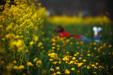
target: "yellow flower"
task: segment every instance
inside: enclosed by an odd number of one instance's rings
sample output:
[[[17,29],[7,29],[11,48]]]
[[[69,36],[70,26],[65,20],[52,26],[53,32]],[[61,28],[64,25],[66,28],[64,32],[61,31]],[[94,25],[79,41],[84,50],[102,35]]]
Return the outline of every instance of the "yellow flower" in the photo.
[[[86,62],[85,58],[83,61],[84,62]]]
[[[98,48],[94,47],[94,51],[95,50]]]
[[[60,50],[60,48],[57,48],[57,50]]]
[[[97,65],[98,65],[97,61],[96,64]]]
[[[85,65],[81,68],[85,68],[87,66]]]
[[[21,65],[17,68],[20,69],[24,69],[25,68],[24,65]]]
[[[79,73],[81,71],[78,70],[77,72]]]
[[[37,46],[39,47],[44,44],[41,42],[39,42]]]
[[[50,74],[52,75],[56,75],[56,73],[52,73],[54,74]]]
[[[103,52],[101,53],[104,55],[107,53]]]
[[[60,47],[60,45],[57,45],[57,47]]]
[[[100,66],[98,67],[103,69],[105,67],[102,66]]]
[[[82,44],[83,44],[83,41],[79,42]]]
[[[49,61],[53,61],[53,59],[49,59]]]
[[[65,61],[69,60],[69,57],[66,56],[62,59]]]
[[[97,74],[97,72],[92,72],[95,74]]]
[[[9,63],[6,67],[7,70],[10,71],[13,69],[13,64],[11,63]]]
[[[52,71],[54,71],[54,69],[52,68],[49,69]]]
[[[98,49],[98,53],[100,53],[101,52],[99,48]]]
[[[0,28],[4,27],[2,26],[4,25],[0,25]],[[1,5],[0,4],[0,6],[1,6]]]
[[[56,67],[56,70],[59,70],[60,68],[61,67]]]
[[[93,45],[96,45],[98,43],[94,42]]]
[[[65,52],[68,54],[69,52],[70,51]]]
[[[79,57],[79,59],[82,59],[82,57]]]
[[[110,48],[113,46],[110,44],[109,47]]]
[[[19,47],[23,45],[23,41],[19,39],[16,43],[16,46]]]
[[[59,62],[55,61],[51,63],[56,64]]]
[[[78,55],[79,53],[80,52],[75,53]]]
[[[15,64],[18,62],[15,60],[12,62]]]
[[[75,60],[77,58],[73,57],[72,60]]]
[[[26,53],[30,52],[28,51],[30,50],[26,49]]]
[[[30,44],[31,47],[34,43],[34,41],[32,41],[28,44]]]
[[[24,48],[25,47],[18,47],[18,51],[17,49],[18,52],[23,52]]]
[[[18,66],[14,66],[13,69],[18,69]]]
[[[34,41],[38,41],[39,37],[34,35],[33,37]]]
[[[28,62],[27,65],[30,66],[35,66],[30,62]]]
[[[70,40],[71,39],[67,39],[66,42],[69,42]]]
[[[42,62],[43,61],[39,60],[36,62],[36,66],[39,67],[40,67],[40,66]]]
[[[74,42],[70,42],[71,46],[73,43]]]
[[[67,68],[65,71],[66,74],[70,74],[70,72]]]
[[[90,53],[90,50],[86,51],[89,53]]]
[[[71,68],[72,71],[76,70],[74,69],[76,68]]]
[[[42,36],[43,35],[46,33],[42,32]]]
[[[59,71],[57,71],[56,74],[61,74],[61,72]]]
[[[83,63],[78,63],[79,64],[77,64],[79,68]]]
[[[57,58],[57,54],[55,53],[49,53],[48,56],[50,56],[52,58]]]
[[[52,43],[52,45],[55,45],[55,43]]]
[[[77,54],[74,54],[74,56],[77,56]]]
[[[35,63],[38,59],[39,58],[34,58],[33,60]]]
[[[41,49],[45,48],[43,47],[45,46],[41,46]]]
[[[70,61],[69,64],[73,64],[73,61]]]
[[[100,46],[100,50],[101,49],[104,47]]]
[[[90,66],[88,64],[87,69],[90,69]]]
[[[53,39],[51,40],[54,42],[57,40]]]
[[[0,5],[0,9],[2,10],[3,9],[3,5]]]
[[[90,66],[94,67],[96,65],[93,64]]]
[[[61,60],[59,60],[59,64],[61,64]]]
[[[87,54],[87,56],[90,56],[90,54]]]
[[[76,42],[77,46],[79,43],[80,42]]]
[[[52,47],[52,49],[55,49],[55,47]]]

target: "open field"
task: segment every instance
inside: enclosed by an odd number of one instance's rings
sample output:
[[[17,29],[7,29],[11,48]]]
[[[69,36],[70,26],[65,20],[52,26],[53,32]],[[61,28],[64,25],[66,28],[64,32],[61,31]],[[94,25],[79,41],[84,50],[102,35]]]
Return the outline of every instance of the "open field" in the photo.
[[[81,13],[79,16],[67,17],[69,16],[58,16],[46,17],[45,12],[46,14],[45,8],[40,6],[41,4],[39,3],[35,6],[34,2],[31,1],[27,2],[26,0],[22,1],[20,0],[20,2],[16,1],[15,0],[16,5],[8,5],[9,1],[8,0],[2,12],[0,12],[0,75],[68,75],[112,75],[113,73],[113,45],[112,47],[113,41],[113,29],[112,31],[113,26],[108,17],[104,16],[90,17],[83,18]],[[100,34],[101,38],[101,42],[100,43],[79,41],[74,38],[70,37],[71,38],[62,38],[56,35],[54,31],[54,29],[59,25],[63,26],[65,30],[71,34],[79,34],[84,35],[89,38],[93,40],[93,32],[92,27],[95,26],[102,27],[103,30]],[[0,7],[2,9],[3,6]],[[35,1],[37,0],[32,0]]]

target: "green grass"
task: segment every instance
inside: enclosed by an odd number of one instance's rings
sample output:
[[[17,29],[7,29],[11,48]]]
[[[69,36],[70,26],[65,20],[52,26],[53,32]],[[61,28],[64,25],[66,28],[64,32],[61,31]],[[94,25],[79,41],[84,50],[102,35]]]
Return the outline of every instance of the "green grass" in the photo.
[[[112,24],[108,24],[108,26],[105,24],[102,25],[98,24],[86,25],[82,24],[78,25],[77,24],[71,25],[63,25],[64,29],[68,32],[72,34],[81,34],[87,36],[89,38],[93,39],[93,32],[92,27],[95,26],[99,26],[103,28],[103,31],[99,34],[103,35],[101,37],[102,41],[101,43],[89,42],[84,42],[78,41],[74,38],[65,38],[63,41],[61,40],[58,41],[58,39],[54,31],[55,27],[59,25],[48,23],[48,24],[45,28],[45,32],[43,40],[44,46],[44,48],[41,48],[41,50],[37,52],[38,51],[32,51],[31,58],[30,60],[32,60],[36,57],[38,57],[41,61],[42,59],[42,63],[41,67],[37,68],[38,67],[31,67],[31,75],[43,74],[43,70],[46,70],[45,75],[48,75],[56,73],[58,71],[62,72],[61,73],[61,75],[66,75],[65,71],[67,68],[70,72],[69,75],[111,75],[113,74],[112,69],[113,71],[113,59],[112,61],[113,55],[113,48],[111,47],[108,46],[111,45],[112,45],[112,34],[111,36],[112,31],[111,28]],[[72,57],[75,57],[76,59],[76,63],[84,63],[79,67],[76,65],[78,64],[69,64],[70,61],[72,61]],[[56,53],[57,55],[57,59],[52,57],[53,61],[48,61],[52,58],[47,55],[50,53]],[[62,59],[66,56],[70,56],[69,57],[68,63],[67,63]],[[59,66],[60,68],[60,70],[56,70],[55,67],[56,67]],[[71,71],[72,66],[73,67],[75,68],[75,71]],[[55,71],[50,71],[50,68],[54,68]],[[59,50],[57,50],[57,45],[60,45]],[[79,54],[77,56],[73,56],[78,52]],[[53,64],[54,60],[55,62],[56,60],[57,64]],[[55,38],[56,42],[52,41],[53,38],[54,40]],[[90,66],[90,68],[89,69],[86,67]],[[66,40],[69,40],[69,42],[66,42]],[[52,49],[52,47],[55,47],[55,49]],[[83,60],[86,60],[86,62],[83,62]],[[58,62],[61,61],[60,65]],[[54,43],[55,43],[55,45],[51,45]],[[90,56],[87,55],[90,54]],[[35,64],[34,62],[33,64]],[[80,44],[77,44],[78,43]],[[83,59],[80,59],[81,58]]]

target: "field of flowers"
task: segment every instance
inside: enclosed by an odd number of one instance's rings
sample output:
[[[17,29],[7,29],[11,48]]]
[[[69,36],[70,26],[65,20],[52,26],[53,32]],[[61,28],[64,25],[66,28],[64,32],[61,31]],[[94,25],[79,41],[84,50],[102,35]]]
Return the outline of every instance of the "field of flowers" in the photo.
[[[47,37],[46,39],[48,40],[45,46],[47,47],[44,47],[48,49],[45,50],[48,50],[49,61],[51,62],[51,67],[50,72],[54,74],[52,75],[56,74],[67,75],[65,74],[74,75],[111,75],[113,74],[112,69],[113,71],[113,64],[112,66],[113,60],[112,62],[113,53],[112,49],[113,51],[112,45],[113,43],[112,38],[113,38],[112,34],[113,30],[112,31],[113,24],[111,24],[109,19],[106,16],[106,20],[102,17],[93,17],[87,18],[89,17],[82,19],[81,23],[75,22],[80,19],[79,17],[74,18],[73,16],[71,20],[71,17],[62,16],[56,16],[54,17],[49,17],[48,19],[50,27],[48,27],[47,33],[45,33]],[[56,36],[54,30],[57,25],[62,25],[67,32],[74,34],[81,34],[86,36],[89,38],[93,39],[93,29],[92,31],[93,26],[103,27],[103,31],[100,34],[102,42],[98,43],[94,42],[88,42],[78,41],[74,38],[61,38],[58,36]],[[75,21],[71,21],[73,20],[77,20]],[[85,22],[86,20],[87,22],[87,23]],[[51,48],[48,48],[49,46]],[[51,42],[51,46],[50,44]],[[47,44],[48,46],[46,46]],[[96,22],[93,22],[94,21]],[[57,69],[58,68],[60,69]]]
[[[43,30],[44,31],[43,27],[45,22],[45,8],[41,7],[41,3],[37,3],[37,0],[28,0],[30,1],[24,0],[14,0],[15,5],[10,5],[10,0],[6,0],[6,4],[4,6],[2,5],[1,4],[0,9],[4,9],[2,10],[4,11],[0,12],[0,75],[14,75],[18,74],[19,75],[25,72],[25,73],[30,74],[30,67],[28,66],[33,66],[33,64],[31,62],[30,57],[33,55],[31,51],[37,51],[39,54],[41,45],[43,45],[42,40],[42,35],[44,34]],[[37,60],[37,61],[36,65],[39,66],[41,62],[41,60]]]
[[[41,5],[40,3],[36,4],[38,0],[15,0],[16,5],[10,5],[10,0],[7,0],[3,10],[0,14],[0,75],[68,75],[112,75],[113,73],[113,48],[112,46],[113,42],[112,37],[113,39],[113,31],[112,29],[113,25],[110,21],[106,16],[92,17],[88,17],[84,18],[83,19],[81,14],[77,17],[58,16],[50,17],[47,18],[45,15],[45,8],[40,6]],[[81,34],[86,36],[89,38],[93,39],[93,32],[92,27],[95,26],[99,26],[103,29],[101,33],[100,34],[102,40],[103,41],[99,43],[93,42],[88,42],[78,41],[74,38],[62,38],[56,35],[54,31],[55,27],[57,26],[59,25],[63,26],[65,30],[72,34]],[[2,10],[4,6],[0,6]]]

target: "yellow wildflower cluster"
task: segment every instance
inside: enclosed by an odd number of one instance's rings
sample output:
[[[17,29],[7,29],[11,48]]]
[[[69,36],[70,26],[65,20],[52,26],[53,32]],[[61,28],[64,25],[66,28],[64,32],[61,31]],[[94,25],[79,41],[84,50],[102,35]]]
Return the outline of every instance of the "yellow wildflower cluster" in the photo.
[[[1,60],[5,60],[6,64],[4,64],[5,68],[3,69],[8,69],[6,70],[11,71],[13,69],[24,69],[26,64],[27,63],[27,69],[28,71],[29,66],[34,66],[31,62],[26,62],[30,60],[29,59],[30,51],[34,50],[34,45],[37,45],[35,49],[35,50],[39,50],[40,48],[43,44],[41,39],[39,38],[42,38],[42,34],[44,25],[45,13],[45,8],[40,6],[42,4],[35,0],[14,0],[14,4],[16,5],[11,5],[11,4],[10,0],[3,0],[7,2],[6,3],[5,5],[0,5],[0,9],[2,9],[4,10],[0,12],[0,53],[4,54]],[[36,63],[36,64],[39,68],[40,63],[41,65],[41,60],[36,61],[35,59]],[[19,66],[15,66],[7,62],[12,62],[14,59],[15,61],[16,62],[13,62],[16,65],[21,65]],[[17,61],[15,60],[19,60]],[[1,65],[0,67],[1,69]]]
[[[48,21],[52,23],[65,25],[76,24],[81,24],[81,23],[85,24],[89,24],[102,23],[100,24],[105,23],[110,23],[110,19],[106,16],[103,16],[91,17],[82,18],[81,16],[75,16],[71,17],[67,16],[54,16],[52,17],[48,17]]]
[[[37,67],[40,67],[42,65],[42,61],[40,59],[39,61],[37,57],[33,59],[33,62],[35,62]]]
[[[58,57],[56,53],[49,53],[48,56],[55,59],[56,58]]]
[[[37,61],[36,62],[36,66],[39,67],[41,66],[42,62],[43,61],[39,60]]]
[[[19,65],[21,66],[14,66],[13,69],[17,70],[21,70],[25,68],[24,65]]]

